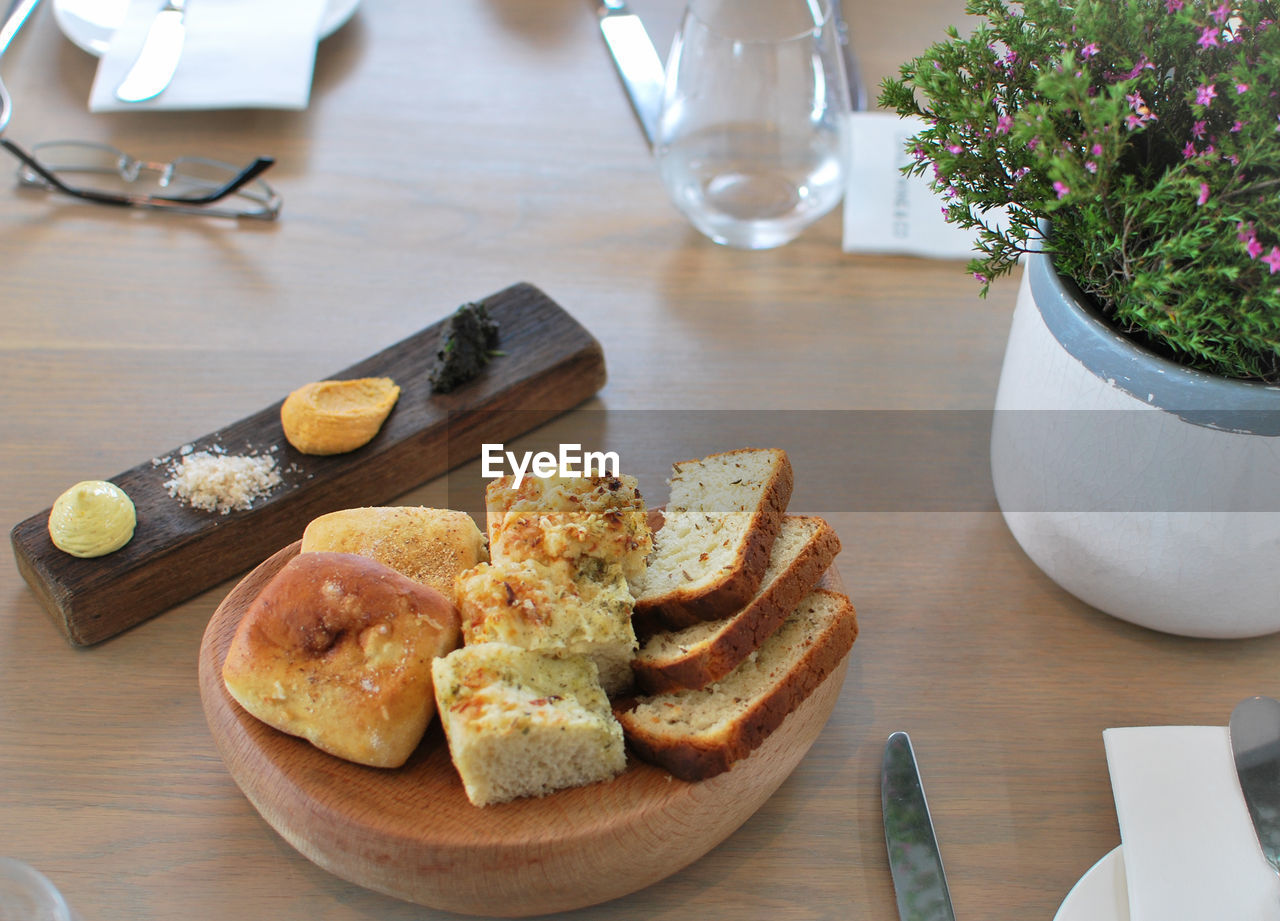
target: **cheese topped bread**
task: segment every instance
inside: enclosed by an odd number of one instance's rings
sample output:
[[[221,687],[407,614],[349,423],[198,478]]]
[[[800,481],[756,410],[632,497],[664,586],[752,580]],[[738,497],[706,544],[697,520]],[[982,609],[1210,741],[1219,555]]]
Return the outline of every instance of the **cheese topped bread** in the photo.
[[[376,767],[397,767],[404,763],[419,743],[435,709],[430,662],[458,646],[459,630],[457,610],[442,594],[375,561],[357,555],[320,552],[301,554],[290,560],[249,605],[232,640],[221,672],[228,692],[249,713],[280,731],[306,739],[319,748],[341,758]]]
[[[599,684],[595,665],[584,656],[555,657],[502,643],[483,643],[464,647],[434,662],[433,673],[437,703],[452,758],[469,800],[476,806],[489,805],[609,779],[624,771],[626,760],[622,731]]]
[[[517,487],[512,476],[491,481],[486,491],[487,528],[493,560],[535,560],[539,562],[594,560],[620,564],[627,579],[635,579],[643,570],[652,545],[645,504],[634,476],[568,477],[525,477]]]
[[[648,566],[633,586],[638,615],[656,616],[677,629],[695,621],[728,617],[749,601],[759,586],[792,492],[792,469],[784,450],[742,449],[675,464],[670,482],[670,497]]]
[[[627,689],[632,681],[631,660],[638,644],[631,623],[632,598],[619,564],[602,565],[587,575],[563,561],[552,565],[525,559],[519,562],[503,561],[479,565],[459,575],[455,587],[465,643],[501,642],[554,655],[582,654],[592,659],[598,668],[602,686],[610,696]]]

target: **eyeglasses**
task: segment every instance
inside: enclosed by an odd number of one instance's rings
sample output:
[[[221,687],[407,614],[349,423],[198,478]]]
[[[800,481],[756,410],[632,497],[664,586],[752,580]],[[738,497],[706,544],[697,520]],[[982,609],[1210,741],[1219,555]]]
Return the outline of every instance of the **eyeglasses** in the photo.
[[[97,203],[222,217],[273,220],[280,214],[281,196],[259,176],[274,164],[274,158],[260,156],[243,168],[203,158],[181,157],[165,164],[138,160],[108,145],[86,142],[61,141],[34,145],[29,152],[0,135],[0,145],[19,160],[18,181],[24,186],[42,189]]]

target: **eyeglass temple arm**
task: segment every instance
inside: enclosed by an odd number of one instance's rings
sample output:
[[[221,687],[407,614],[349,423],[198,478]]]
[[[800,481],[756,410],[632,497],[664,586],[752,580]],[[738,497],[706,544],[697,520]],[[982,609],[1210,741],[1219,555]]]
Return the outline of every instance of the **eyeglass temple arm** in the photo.
[[[236,192],[255,179],[276,163],[274,157],[264,156],[256,159],[220,187],[202,196],[168,196],[156,195],[148,196],[149,200],[171,202],[192,205],[198,205],[214,203]]]
[[[196,197],[134,196],[105,193],[69,186],[20,147],[6,138],[0,137],[0,145],[16,157],[29,169],[52,187],[70,196],[100,203],[126,206],[144,204],[150,201],[187,205],[201,205],[215,202],[232,194],[256,178],[275,163],[273,157],[258,157],[221,187],[204,196]]]

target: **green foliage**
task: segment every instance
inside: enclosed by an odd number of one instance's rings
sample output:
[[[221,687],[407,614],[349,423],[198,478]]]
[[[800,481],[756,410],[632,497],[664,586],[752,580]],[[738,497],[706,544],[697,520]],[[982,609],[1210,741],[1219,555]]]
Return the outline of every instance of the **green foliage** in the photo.
[[[1177,361],[1227,376],[1280,382],[1280,22],[1280,0],[1062,0],[969,0],[966,12],[980,20],[964,37],[956,29],[881,85],[880,105],[927,122],[908,146],[915,160],[905,171],[929,175],[934,189],[945,197],[947,220],[977,231],[977,255],[969,266],[986,293],[990,281],[1013,270],[1022,252],[1049,250],[1060,273],[1075,280],[1121,328]]]

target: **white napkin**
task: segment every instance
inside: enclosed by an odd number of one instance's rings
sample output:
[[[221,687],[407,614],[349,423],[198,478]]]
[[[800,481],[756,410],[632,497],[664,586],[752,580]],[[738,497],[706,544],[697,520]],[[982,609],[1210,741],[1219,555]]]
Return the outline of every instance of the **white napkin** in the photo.
[[[1104,741],[1121,835],[1130,903],[1130,921],[1280,921],[1280,880],[1263,857],[1236,776],[1226,727],[1141,727],[1104,730]]]
[[[92,112],[154,109],[272,108],[303,109],[308,105],[318,33],[328,0],[188,0],[184,20],[186,35],[182,55],[170,85],[157,98],[139,103],[123,103],[115,98],[115,90],[136,59],[155,16],[163,5],[163,0],[131,0],[126,14],[99,63],[88,104]]]
[[[912,162],[905,150],[907,140],[925,127],[924,122],[885,111],[851,112],[846,130],[843,250],[851,252],[902,254],[935,258],[968,260],[974,256],[974,233],[947,223],[940,212],[944,201],[929,188],[930,175],[904,176],[899,168]]]

